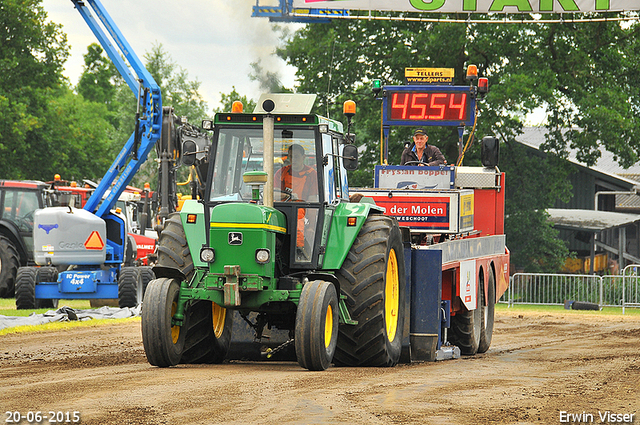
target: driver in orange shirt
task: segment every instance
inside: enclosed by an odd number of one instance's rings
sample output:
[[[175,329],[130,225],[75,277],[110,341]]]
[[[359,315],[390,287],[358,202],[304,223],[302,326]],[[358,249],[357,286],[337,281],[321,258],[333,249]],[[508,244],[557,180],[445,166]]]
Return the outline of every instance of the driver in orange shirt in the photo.
[[[310,202],[317,201],[317,193],[318,187],[316,170],[311,167],[304,164],[305,154],[304,148],[300,145],[296,144],[291,144],[288,149],[288,157],[291,161],[290,165],[286,165],[277,171],[274,177],[274,184],[282,193],[282,200],[297,200]]]
[[[317,172],[311,167],[304,164],[305,155],[305,151],[303,147],[297,144],[291,144],[288,149],[288,156],[290,164],[283,167],[277,171],[274,177],[274,187],[280,190],[283,201],[303,201],[312,202],[318,200],[318,192]],[[305,244],[305,237],[304,233],[306,208],[298,208],[296,239],[296,248],[303,248]]]

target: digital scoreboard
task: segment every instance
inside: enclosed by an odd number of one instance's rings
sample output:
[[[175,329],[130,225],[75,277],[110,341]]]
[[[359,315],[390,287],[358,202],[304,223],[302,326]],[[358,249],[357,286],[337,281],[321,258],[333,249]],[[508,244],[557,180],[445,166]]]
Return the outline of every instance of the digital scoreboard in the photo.
[[[473,87],[465,86],[414,86],[385,86],[383,101],[383,125],[398,125],[427,126],[431,125],[444,126],[456,126],[473,125],[475,110],[476,94]]]

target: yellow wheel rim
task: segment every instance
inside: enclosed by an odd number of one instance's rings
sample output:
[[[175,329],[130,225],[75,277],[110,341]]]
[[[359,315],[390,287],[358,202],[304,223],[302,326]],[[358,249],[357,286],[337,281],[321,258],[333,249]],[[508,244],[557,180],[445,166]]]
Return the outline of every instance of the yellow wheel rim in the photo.
[[[324,336],[325,348],[328,348],[331,342],[333,330],[333,314],[331,305],[329,303],[327,310],[325,320],[325,329]]]
[[[172,326],[171,329],[171,337],[174,344],[176,344],[178,341],[180,334],[180,326]],[[177,303],[175,300],[172,304],[171,311],[171,316],[172,318],[175,314],[177,309]]]
[[[393,341],[396,335],[398,322],[399,304],[399,283],[397,258],[394,249],[391,249],[389,255],[387,266],[385,292],[385,321],[387,334],[389,341]]]
[[[214,333],[216,338],[220,338],[224,332],[226,315],[226,309],[213,302],[212,303],[212,311],[213,325]]]

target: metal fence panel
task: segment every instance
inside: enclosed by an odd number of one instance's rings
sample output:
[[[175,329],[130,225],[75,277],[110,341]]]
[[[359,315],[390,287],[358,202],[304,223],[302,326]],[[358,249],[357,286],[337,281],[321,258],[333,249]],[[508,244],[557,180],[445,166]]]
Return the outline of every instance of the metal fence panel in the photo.
[[[565,274],[517,273],[511,277],[509,287],[499,302],[506,302],[510,306],[518,304],[562,305],[567,301],[579,301],[595,303],[601,306],[623,306],[623,315],[626,307],[640,307],[640,265],[631,265],[626,267],[621,275],[609,275],[605,276],[591,275]]]
[[[640,278],[638,275],[640,271],[640,265],[633,264],[625,267],[622,274],[623,279],[622,286],[622,305],[623,315],[625,312],[625,308],[630,307],[640,307]]]
[[[567,300],[591,302],[600,304],[602,295],[602,280],[600,276],[592,275],[554,274],[526,273],[516,273],[511,277],[509,288],[505,295],[509,305],[520,304],[563,305]]]

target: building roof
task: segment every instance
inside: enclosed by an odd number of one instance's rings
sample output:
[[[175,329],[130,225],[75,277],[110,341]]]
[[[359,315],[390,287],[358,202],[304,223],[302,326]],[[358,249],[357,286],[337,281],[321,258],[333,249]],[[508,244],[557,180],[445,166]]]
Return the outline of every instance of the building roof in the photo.
[[[585,231],[593,233],[624,226],[640,221],[640,215],[613,212],[573,209],[546,209],[555,228],[560,228]]]

